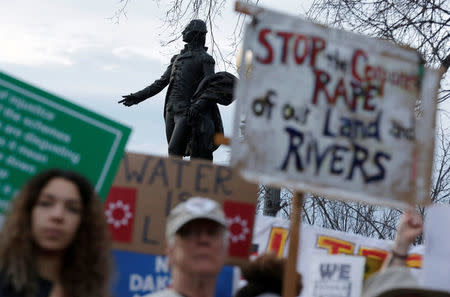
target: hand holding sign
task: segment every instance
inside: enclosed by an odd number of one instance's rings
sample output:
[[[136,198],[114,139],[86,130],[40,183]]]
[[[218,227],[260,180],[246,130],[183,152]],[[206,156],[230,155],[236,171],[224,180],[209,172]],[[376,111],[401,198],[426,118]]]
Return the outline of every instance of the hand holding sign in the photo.
[[[410,208],[411,209],[407,209],[401,219],[397,229],[397,233],[390,257],[388,256],[383,265],[382,270],[388,266],[405,266],[407,261],[408,257],[409,246],[413,243],[418,236],[422,234],[423,228],[423,221],[421,217],[414,209]]]
[[[417,237],[422,234],[423,228],[423,221],[420,215],[412,209],[405,210],[405,212],[401,220],[397,229],[397,234],[393,250],[397,253],[403,255],[407,255],[410,243],[411,245]]]

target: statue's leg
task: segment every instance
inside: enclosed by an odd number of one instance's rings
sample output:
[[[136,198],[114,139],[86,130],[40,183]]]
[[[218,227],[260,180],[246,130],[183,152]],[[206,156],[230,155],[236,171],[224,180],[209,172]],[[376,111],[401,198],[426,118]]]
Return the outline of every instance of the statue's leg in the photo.
[[[200,138],[203,136],[201,136],[193,139],[193,143],[191,147],[191,158],[198,158],[208,160],[213,160],[213,151],[206,146],[205,143],[205,139]]]
[[[166,135],[167,143],[170,143],[170,140],[175,127],[174,114],[173,112],[167,111],[166,110],[165,117],[165,121]]]
[[[198,157],[199,158],[212,161],[213,159],[213,152],[211,151],[203,151],[205,152],[201,152]]]
[[[175,122],[175,126],[169,142],[169,155],[174,156],[172,155],[179,156],[183,156],[186,150],[186,149],[190,135],[191,130],[191,126],[189,125],[187,117],[183,115],[179,116],[180,115],[174,115]]]
[[[213,160],[213,146],[214,128],[214,124],[210,118],[206,116],[201,115],[196,121],[193,125],[193,132],[191,146],[191,158],[199,158],[209,160]]]

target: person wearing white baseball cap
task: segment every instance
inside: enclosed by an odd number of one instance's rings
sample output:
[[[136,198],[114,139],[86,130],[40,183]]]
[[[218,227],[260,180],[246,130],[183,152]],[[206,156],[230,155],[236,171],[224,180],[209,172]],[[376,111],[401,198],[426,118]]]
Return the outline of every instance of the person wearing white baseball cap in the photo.
[[[228,236],[226,220],[222,207],[216,202],[208,198],[198,197],[193,197],[179,204],[170,211],[166,226],[166,251],[171,269],[172,283],[170,287],[162,291],[146,295],[145,297],[213,297],[218,276],[226,259],[228,244]]]

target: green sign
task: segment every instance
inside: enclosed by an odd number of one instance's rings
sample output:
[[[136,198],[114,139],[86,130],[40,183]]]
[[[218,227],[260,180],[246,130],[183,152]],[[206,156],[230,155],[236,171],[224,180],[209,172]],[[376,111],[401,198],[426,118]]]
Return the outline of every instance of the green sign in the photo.
[[[106,198],[123,154],[126,142],[130,134],[131,129],[86,109],[4,74],[0,72],[0,213],[4,213],[9,207],[9,201],[20,188],[26,180],[42,170],[55,167],[77,171],[87,177],[93,184],[102,199]]]

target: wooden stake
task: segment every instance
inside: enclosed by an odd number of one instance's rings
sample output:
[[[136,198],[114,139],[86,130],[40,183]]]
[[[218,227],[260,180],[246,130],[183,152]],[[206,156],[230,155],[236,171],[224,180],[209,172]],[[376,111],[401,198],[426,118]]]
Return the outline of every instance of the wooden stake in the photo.
[[[217,145],[225,145],[229,146],[230,144],[230,138],[223,136],[225,135],[221,133],[217,133],[215,134],[214,135],[214,144]]]
[[[252,4],[246,3],[240,1],[236,1],[235,4],[235,11],[252,16],[256,16],[256,15],[264,10],[263,8],[257,6]]]
[[[295,291],[296,287],[295,282],[296,278],[295,275],[297,271],[297,261],[299,242],[299,236],[301,221],[301,214],[304,194],[301,192],[296,192],[293,198],[292,204],[291,215],[290,231],[289,248],[287,262],[286,262],[283,280],[283,297],[296,297]]]

